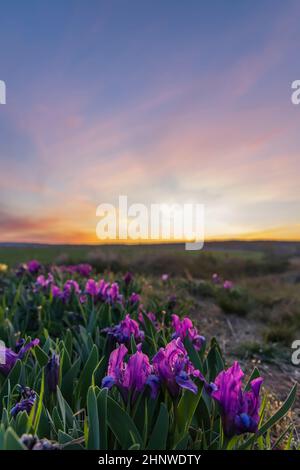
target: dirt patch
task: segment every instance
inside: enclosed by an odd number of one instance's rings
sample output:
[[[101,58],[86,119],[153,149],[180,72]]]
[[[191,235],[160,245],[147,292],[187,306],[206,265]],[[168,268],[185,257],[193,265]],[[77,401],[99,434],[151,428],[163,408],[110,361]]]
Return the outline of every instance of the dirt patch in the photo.
[[[235,360],[239,360],[244,370],[250,371],[256,366],[260,370],[261,374],[264,378],[264,385],[266,390],[271,393],[279,402],[284,401],[295,382],[300,383],[300,367],[293,366],[290,361],[291,351],[287,348],[271,349],[269,350],[263,339],[262,332],[264,329],[264,322],[246,317],[242,318],[236,315],[224,314],[220,308],[212,301],[197,301],[197,305],[193,310],[192,315],[195,319],[201,333],[206,337],[209,342],[212,337],[217,338],[227,360],[228,365]],[[292,416],[298,432],[300,433],[300,391],[298,387],[297,398],[293,410]],[[264,358],[264,354],[268,354],[268,358]],[[257,350],[252,346],[258,345]]]

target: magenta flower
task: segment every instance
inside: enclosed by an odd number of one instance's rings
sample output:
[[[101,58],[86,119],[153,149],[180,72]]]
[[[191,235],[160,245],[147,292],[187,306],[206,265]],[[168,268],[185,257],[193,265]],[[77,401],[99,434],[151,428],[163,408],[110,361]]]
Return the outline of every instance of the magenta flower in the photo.
[[[112,283],[111,285],[103,279],[98,282],[93,279],[89,279],[85,286],[85,293],[93,297],[94,301],[98,300],[103,302],[107,302],[111,304],[118,302],[122,302],[122,296],[119,291],[119,285],[116,283]]]
[[[258,428],[259,419],[260,399],[259,395],[263,379],[259,377],[251,381],[251,391],[242,391],[242,379],[244,375],[237,361],[228,369],[219,373],[211,387],[212,390],[211,395],[219,404],[221,409],[221,414],[224,432],[226,436],[231,437],[234,435],[248,432],[255,433]]]
[[[75,272],[76,272],[83,277],[89,277],[92,271],[92,266],[88,264],[79,264],[75,266]]]
[[[169,277],[169,275],[165,273],[166,274],[162,274],[161,279],[164,283],[165,282],[168,281]]]
[[[108,299],[108,295],[110,287],[110,284],[103,279],[101,279],[98,284],[98,295],[99,299],[103,301],[107,301]]]
[[[28,351],[39,344],[39,339],[34,339],[27,344],[22,346],[17,353],[10,349],[0,345],[0,372],[6,376],[9,374],[18,359],[22,359]],[[21,342],[20,345],[25,343]]]
[[[187,389],[196,394],[197,392],[197,387],[190,377],[190,375],[195,371],[188,357],[188,355],[180,338],[177,338],[168,343],[165,348],[161,348],[153,358],[153,364],[154,372],[160,379],[160,380],[166,387],[169,391],[172,397],[178,397],[181,388]]]
[[[69,273],[70,274],[76,274],[76,273],[83,277],[89,277],[92,271],[92,266],[88,264],[80,264],[76,265],[72,265],[64,266],[60,266],[60,271]]]
[[[27,263],[26,264],[27,270],[32,274],[36,274],[41,268],[41,264],[36,260],[32,260]]]
[[[47,278],[43,275],[39,275],[36,280],[36,286],[45,289],[49,287],[54,281],[54,278],[52,274],[50,272],[47,277]]]
[[[106,328],[101,331],[106,333],[116,341],[116,342],[128,344],[130,343],[131,336],[133,336],[137,344],[138,343],[143,341],[145,336],[143,331],[139,329],[138,323],[127,314],[124,320],[121,321],[118,325],[111,327]]]
[[[63,293],[59,287],[55,285],[51,285],[51,291],[53,298],[57,298],[62,299],[63,297]]]
[[[106,290],[107,296],[106,300],[110,303],[113,304],[119,302],[117,303],[121,303],[122,301],[122,296],[119,292],[119,285],[115,282],[116,283],[112,283],[110,287],[107,290],[106,286],[104,287]]]
[[[129,299],[129,303],[132,305],[138,304],[140,301],[140,295],[136,293],[133,292],[130,296]]]
[[[234,285],[232,281],[228,280],[225,280],[223,284],[223,288],[227,290],[231,290],[232,289]]]
[[[124,359],[128,351],[125,345],[121,344],[118,348],[113,351],[110,356],[107,375],[102,381],[102,388],[107,387],[109,390],[112,386],[116,386],[120,392],[126,403],[130,392],[131,399],[135,400],[137,393],[141,393],[147,385],[151,388],[151,397],[156,398],[159,388],[159,382],[158,378],[152,374],[152,368],[150,364],[148,356],[142,353],[140,345],[137,351],[129,358],[127,364]]]
[[[89,279],[86,283],[85,288],[85,292],[93,297],[96,297],[99,293],[99,284],[93,279]]]
[[[175,331],[172,336],[174,338],[180,337],[183,341],[185,337],[188,337],[193,344],[196,350],[199,351],[202,347],[205,341],[205,337],[198,334],[197,329],[193,325],[192,321],[188,317],[184,317],[181,321],[177,314],[172,314],[171,319],[172,317],[172,326]]]
[[[51,293],[54,299],[59,299],[65,302],[69,301],[72,295],[72,294],[79,295],[80,297],[81,292],[80,288],[77,282],[73,280],[68,280],[64,285],[62,290],[57,286],[53,284],[51,286]]]
[[[63,290],[66,295],[69,296],[74,292],[75,294],[79,294],[81,293],[80,288],[77,282],[73,280],[67,280],[65,284],[64,285]]]

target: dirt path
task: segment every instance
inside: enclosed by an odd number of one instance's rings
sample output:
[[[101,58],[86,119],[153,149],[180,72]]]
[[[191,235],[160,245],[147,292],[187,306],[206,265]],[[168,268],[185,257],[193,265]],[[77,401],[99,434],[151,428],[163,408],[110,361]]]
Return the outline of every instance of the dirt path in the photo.
[[[261,334],[264,324],[252,319],[240,317],[236,315],[224,314],[222,311],[215,303],[207,301],[197,301],[197,306],[193,312],[193,316],[197,322],[201,333],[207,337],[208,342],[214,335],[218,340],[227,360],[228,364],[237,358],[245,370],[251,370],[254,366],[258,367],[264,379],[265,388],[279,401],[285,400],[291,388],[296,381],[300,385],[300,366],[293,366],[290,360],[291,352],[287,348],[281,350],[272,358],[264,359],[259,352],[253,353],[252,351],[248,354],[246,345],[255,343],[264,344]],[[296,401],[293,410],[293,419],[300,435],[300,387],[299,385]],[[239,347],[245,354],[237,353]]]

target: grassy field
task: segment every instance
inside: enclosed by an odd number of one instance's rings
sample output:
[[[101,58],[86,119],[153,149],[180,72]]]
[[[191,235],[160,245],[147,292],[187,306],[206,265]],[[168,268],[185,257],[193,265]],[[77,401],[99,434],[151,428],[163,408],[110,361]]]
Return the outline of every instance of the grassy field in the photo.
[[[201,335],[205,336],[209,351],[200,353],[195,362],[204,361],[209,375],[214,375],[215,368],[229,367],[236,359],[248,374],[256,366],[262,375],[270,406],[266,412],[272,414],[286,397],[298,378],[298,368],[291,363],[291,343],[300,337],[300,281],[299,244],[240,243],[242,242],[208,244],[201,252],[186,252],[183,245],[138,246],[0,246],[0,263],[9,264],[9,269],[0,273],[0,330],[6,343],[13,345],[19,335],[38,336],[43,347],[35,351],[38,364],[28,364],[27,382],[37,391],[41,385],[41,375],[51,349],[64,359],[61,385],[64,396],[73,410],[94,406],[89,402],[98,399],[100,379],[104,377],[104,364],[108,359],[102,327],[109,327],[123,318],[128,311],[138,320],[139,311],[152,312],[160,319],[160,326],[154,337],[153,325],[145,323],[149,328],[144,346],[152,358],[159,345],[171,340],[171,312],[175,311],[181,317],[190,316]],[[90,277],[97,281],[101,278],[119,284],[123,297],[122,305],[111,307],[106,302],[93,305],[86,295],[85,278],[65,270],[67,265],[89,263],[92,269]],[[80,436],[80,444],[88,448],[98,448],[88,436],[82,437],[84,424],[80,416],[71,418],[73,429],[68,438],[59,431],[63,424],[50,397],[44,399],[45,406],[55,417],[51,430],[44,421],[42,425],[47,437],[51,436],[59,442],[69,438],[72,443]],[[49,272],[53,273],[59,294],[67,294],[67,300],[54,299],[49,288],[37,288],[37,274],[27,274],[26,266],[20,270],[20,264],[33,259],[42,263],[40,271],[46,279]],[[286,416],[280,426],[273,431],[274,440],[285,429],[293,429],[292,434],[298,435],[300,420],[300,400],[297,394],[293,415]],[[85,383],[76,367],[89,361],[90,353],[95,363],[89,372],[89,381]],[[77,295],[71,290],[62,291],[65,282],[75,282],[79,282],[80,288]],[[71,366],[75,368],[76,393],[74,398],[68,372]],[[17,393],[18,385],[14,371],[15,389],[6,403],[5,413],[11,407]],[[124,282],[124,274],[130,270],[135,275],[129,292]],[[142,300],[140,306],[129,304],[129,294],[136,291]],[[214,337],[218,340],[226,361],[221,364]],[[18,432],[20,419],[8,423]],[[8,393],[7,384],[2,378],[3,394]],[[131,353],[136,350],[135,344],[130,343]],[[221,437],[217,446],[225,446]],[[89,426],[94,426],[95,422],[89,421]],[[168,439],[175,439],[171,432]],[[20,378],[26,372],[22,368]],[[120,400],[114,393],[113,399]],[[98,386],[92,385],[95,379]],[[115,436],[118,440],[117,427]]]

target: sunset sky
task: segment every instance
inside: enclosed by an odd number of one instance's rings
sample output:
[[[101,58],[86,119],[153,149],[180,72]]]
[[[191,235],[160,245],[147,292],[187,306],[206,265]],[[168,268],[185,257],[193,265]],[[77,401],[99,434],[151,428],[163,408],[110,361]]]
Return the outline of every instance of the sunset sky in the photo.
[[[0,105],[0,241],[11,242],[96,243],[96,207],[102,203],[116,203],[120,194],[128,195],[129,202],[149,204],[194,202],[206,205],[206,238],[275,239],[300,239],[300,106],[291,104],[291,83],[300,77],[300,2],[268,0],[257,1],[211,0],[85,0],[35,1],[12,0],[0,3],[0,79],[7,83],[7,105]]]

